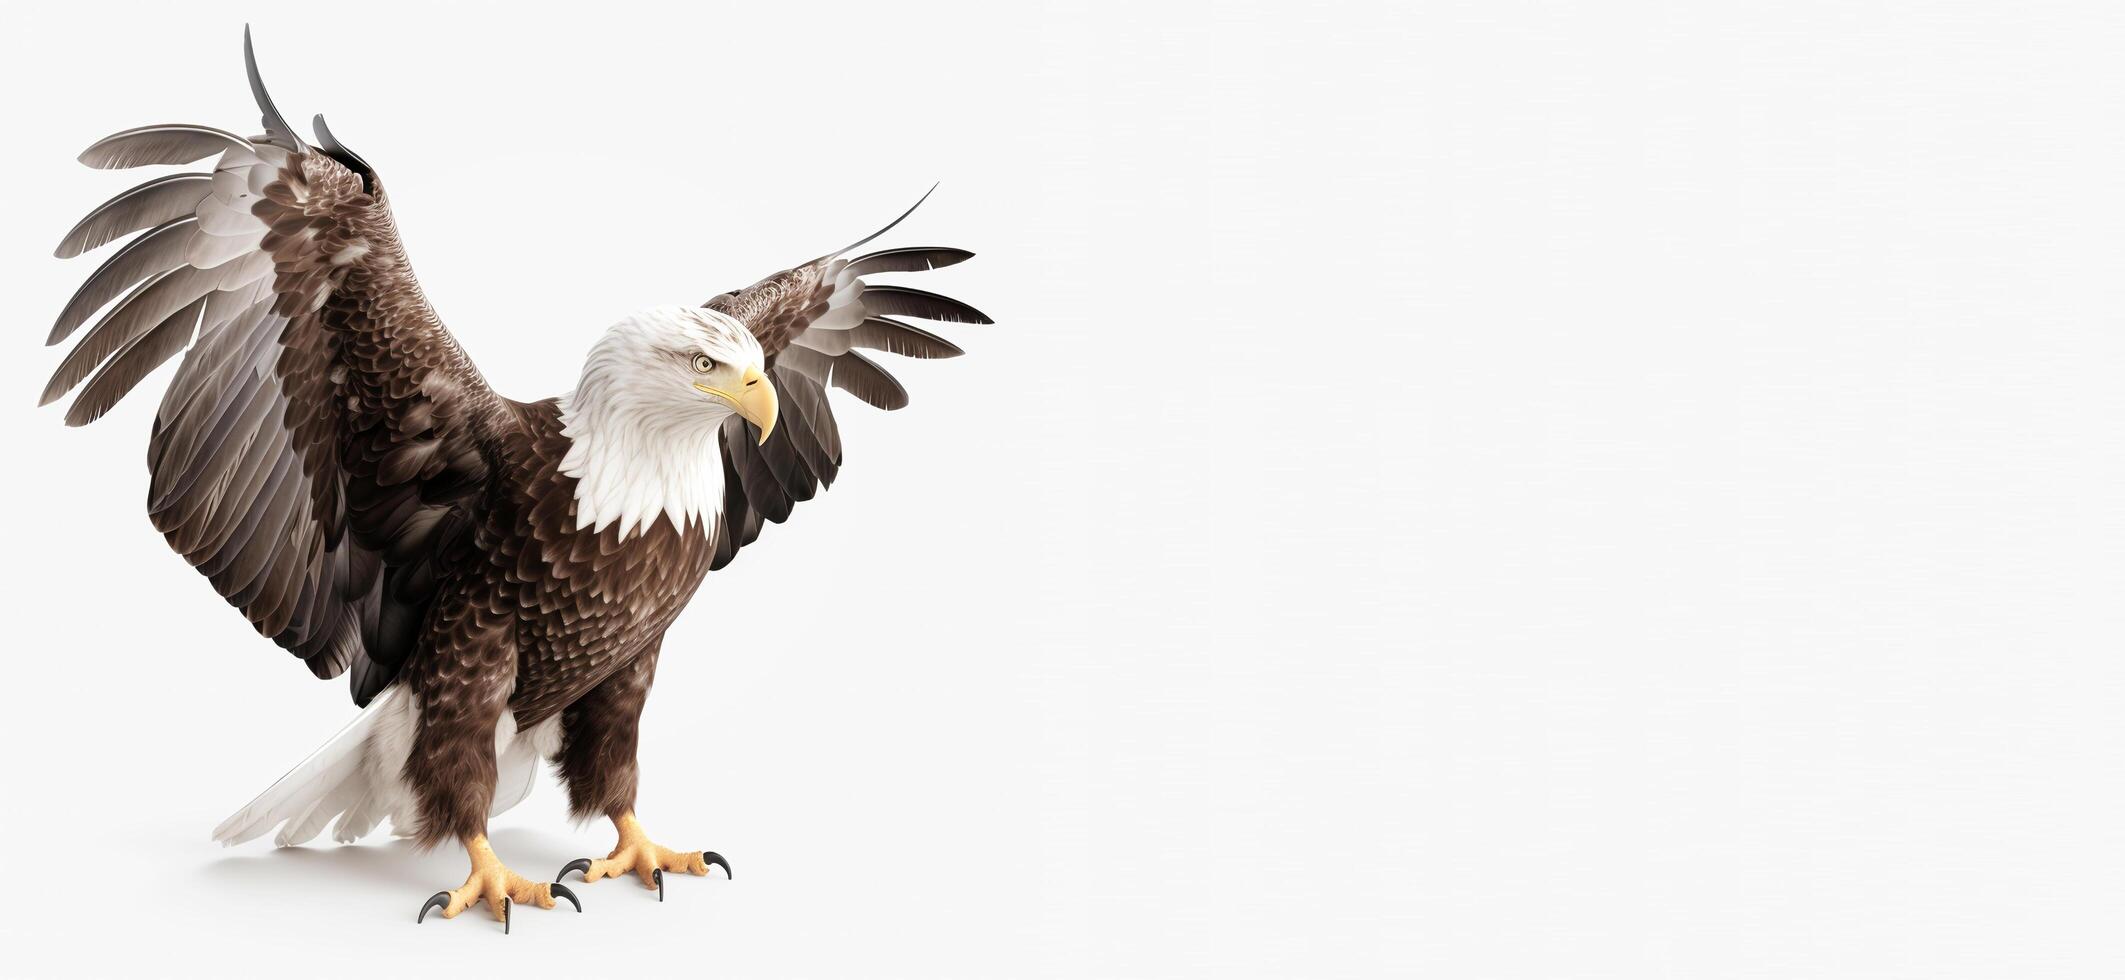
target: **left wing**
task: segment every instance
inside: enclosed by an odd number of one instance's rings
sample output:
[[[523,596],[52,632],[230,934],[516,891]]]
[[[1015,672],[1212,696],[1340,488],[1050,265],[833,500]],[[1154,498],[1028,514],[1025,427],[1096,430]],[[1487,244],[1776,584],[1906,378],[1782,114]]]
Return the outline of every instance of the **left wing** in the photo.
[[[70,257],[140,232],[93,271],[56,320],[47,344],[81,336],[41,394],[45,404],[81,387],[65,418],[70,426],[93,422],[168,360],[184,355],[157,412],[149,446],[149,516],[158,530],[256,628],[326,679],[348,671],[355,703],[367,704],[412,654],[440,583],[465,561],[493,459],[523,426],[518,407],[491,390],[427,302],[408,261],[376,171],[333,139],[319,116],[317,147],[296,136],[264,92],[246,31],[245,62],[266,134],[248,139],[207,126],[145,126],[99,140],[80,156],[84,164],[107,169],[186,164],[216,156],[211,171],[151,179],[96,209],[63,239],[57,254]]]
[[[921,271],[953,265],[974,255],[957,248],[921,247],[889,249],[845,259],[841,257],[889,231],[914,211],[912,207],[891,224],[859,242],[741,289],[718,295],[703,305],[743,322],[759,341],[780,400],[780,420],[766,443],[756,443],[757,429],[739,416],[730,417],[720,434],[725,464],[725,503],[712,568],[721,568],[758,537],[764,523],[787,521],[796,502],[812,499],[821,485],[830,486],[842,462],[842,446],[825,388],[837,386],[873,406],[890,411],[906,406],[909,396],[897,380],[857,349],[871,349],[914,358],[954,358],[964,351],[943,338],[895,316],[984,325],[994,321],[965,303],[919,289],[863,282],[862,276],[885,273]]]

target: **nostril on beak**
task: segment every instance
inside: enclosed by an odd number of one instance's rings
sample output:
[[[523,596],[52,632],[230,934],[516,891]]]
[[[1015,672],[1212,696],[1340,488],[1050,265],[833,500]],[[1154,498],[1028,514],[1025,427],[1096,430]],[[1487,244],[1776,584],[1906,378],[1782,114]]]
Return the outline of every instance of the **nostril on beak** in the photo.
[[[759,379],[755,378],[747,381],[745,386],[750,387],[759,384]]]

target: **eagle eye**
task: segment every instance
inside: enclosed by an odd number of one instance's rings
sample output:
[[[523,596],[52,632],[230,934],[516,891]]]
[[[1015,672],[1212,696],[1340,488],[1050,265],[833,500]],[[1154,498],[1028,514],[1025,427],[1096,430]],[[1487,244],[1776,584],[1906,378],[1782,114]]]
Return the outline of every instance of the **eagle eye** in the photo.
[[[693,368],[697,373],[706,374],[712,372],[716,366],[716,362],[704,353],[695,353],[692,359]]]

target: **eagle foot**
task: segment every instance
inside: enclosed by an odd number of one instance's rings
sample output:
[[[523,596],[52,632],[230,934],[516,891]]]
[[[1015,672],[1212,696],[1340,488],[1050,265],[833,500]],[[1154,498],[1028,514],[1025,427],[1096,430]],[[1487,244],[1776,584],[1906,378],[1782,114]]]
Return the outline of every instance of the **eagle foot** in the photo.
[[[603,878],[618,878],[631,873],[640,879],[644,887],[657,890],[662,901],[664,872],[681,872],[696,876],[706,876],[710,865],[721,867],[727,879],[732,874],[728,860],[713,851],[678,852],[656,844],[649,839],[631,812],[614,819],[620,841],[605,859],[580,858],[567,864],[556,877],[564,877],[572,871],[581,872],[585,882],[594,882]]]
[[[550,909],[556,906],[555,896],[567,899],[579,913],[583,910],[580,901],[565,885],[530,881],[510,870],[495,855],[484,836],[479,834],[466,843],[473,869],[464,884],[457,889],[441,891],[429,897],[416,919],[418,925],[430,910],[440,909],[443,918],[452,918],[472,905],[483,901],[497,920],[504,924],[506,935],[510,929],[511,911],[515,905],[529,904],[539,908]]]

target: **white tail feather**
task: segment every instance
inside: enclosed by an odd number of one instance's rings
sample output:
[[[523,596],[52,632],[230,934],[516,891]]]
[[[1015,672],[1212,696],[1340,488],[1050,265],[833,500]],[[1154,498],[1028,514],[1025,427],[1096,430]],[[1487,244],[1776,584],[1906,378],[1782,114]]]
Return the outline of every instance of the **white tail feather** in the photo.
[[[361,777],[369,738],[384,715],[397,712],[404,692],[395,687],[380,693],[350,724],[243,808],[222,822],[214,831],[214,838],[226,846],[247,842],[282,824],[288,827],[276,840],[282,846],[307,840],[315,831],[298,838],[293,833],[326,798],[334,794],[343,784]]]
[[[413,796],[400,777],[417,726],[417,709],[403,689],[393,686],[380,693],[353,722],[238,812],[223,821],[214,831],[214,839],[227,846],[248,842],[279,826],[276,846],[304,844],[332,824],[336,841],[349,844],[372,831],[388,816],[398,836],[412,832]],[[497,815],[526,798],[536,783],[537,763],[557,752],[560,732],[558,716],[519,734],[512,715],[505,711],[496,729],[497,780],[490,815]]]

